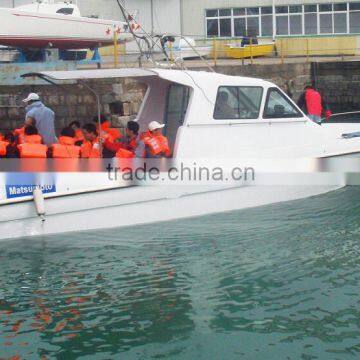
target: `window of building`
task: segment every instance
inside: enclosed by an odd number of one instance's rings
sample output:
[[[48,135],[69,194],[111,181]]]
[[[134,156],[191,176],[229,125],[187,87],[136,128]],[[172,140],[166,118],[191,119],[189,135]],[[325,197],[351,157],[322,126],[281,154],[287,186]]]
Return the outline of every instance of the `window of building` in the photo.
[[[246,19],[244,18],[235,18],[234,21],[234,36],[237,37],[242,37],[246,36],[247,32],[246,31]]]
[[[303,117],[299,110],[283,95],[279,89],[275,88],[271,88],[268,92],[267,97],[264,113],[264,119],[268,119],[273,118],[273,119],[286,118],[296,118]]]
[[[214,113],[214,119],[220,120],[243,119],[257,119],[259,116],[261,103],[262,99],[263,89],[262,87],[250,87],[242,86],[244,87],[230,86],[221,86],[218,90],[217,98]]]
[[[350,12],[349,17],[349,23],[350,33],[360,33],[360,2],[356,3],[349,3],[349,8]]]
[[[219,36],[219,23],[218,19],[207,19],[207,36],[210,37],[215,37]]]
[[[237,8],[212,9],[206,10],[206,34],[208,37],[217,36],[223,37],[266,36],[280,35],[285,36],[312,35],[326,35],[356,33],[360,33],[360,1],[355,2],[339,3],[333,2],[317,4],[291,5],[287,5],[275,6],[275,15],[272,6]],[[273,34],[274,24],[276,34]]]
[[[272,36],[273,34],[273,16],[271,15],[262,15],[261,18],[261,35],[264,36]]]
[[[231,19],[229,18],[223,18],[225,19],[220,19],[220,37],[230,37],[232,36],[231,29]]]

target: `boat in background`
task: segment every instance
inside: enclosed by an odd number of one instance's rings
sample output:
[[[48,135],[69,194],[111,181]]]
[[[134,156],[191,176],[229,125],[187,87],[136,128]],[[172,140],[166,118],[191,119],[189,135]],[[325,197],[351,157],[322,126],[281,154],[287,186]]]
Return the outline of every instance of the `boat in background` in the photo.
[[[275,47],[274,43],[265,43],[263,44],[245,45],[243,46],[239,44],[229,44],[225,45],[224,50],[225,48],[225,54],[227,58],[241,59],[253,57],[257,57],[268,56],[273,54]]]
[[[167,55],[175,59],[179,58],[180,59],[194,59],[202,57],[206,57],[210,56],[212,50],[212,46],[197,46],[195,40],[192,38],[185,37],[187,38],[181,38],[175,41],[172,46],[167,43],[166,48]]]
[[[0,8],[0,45],[12,47],[31,49],[56,48],[61,50],[76,49],[93,48],[110,45],[114,43],[114,33],[117,32],[117,38],[119,43],[123,43],[132,41],[133,37],[126,22],[85,17],[81,16],[79,8],[74,4],[66,2],[53,3],[45,2],[34,2],[34,3],[13,8]]]

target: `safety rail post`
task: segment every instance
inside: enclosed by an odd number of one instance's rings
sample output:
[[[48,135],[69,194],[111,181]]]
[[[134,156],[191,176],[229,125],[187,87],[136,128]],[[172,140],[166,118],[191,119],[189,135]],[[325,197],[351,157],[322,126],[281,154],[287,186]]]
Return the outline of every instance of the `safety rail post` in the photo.
[[[309,61],[309,40],[307,37],[306,42],[306,59],[308,63]]]
[[[281,51],[280,55],[281,57],[281,64],[284,64],[284,47],[283,43],[284,45],[283,39],[280,39],[280,43]]]
[[[253,48],[253,39],[254,38],[250,37],[250,61],[252,66],[253,64],[253,50],[252,52]]]
[[[216,68],[217,64],[217,44],[216,39],[217,38],[213,37],[213,53],[214,65]]]
[[[173,49],[173,44],[170,40],[169,45],[169,60],[172,64],[174,62]]]
[[[114,28],[114,50],[113,48],[114,54],[114,68],[117,68],[118,66],[118,34],[116,28]]]

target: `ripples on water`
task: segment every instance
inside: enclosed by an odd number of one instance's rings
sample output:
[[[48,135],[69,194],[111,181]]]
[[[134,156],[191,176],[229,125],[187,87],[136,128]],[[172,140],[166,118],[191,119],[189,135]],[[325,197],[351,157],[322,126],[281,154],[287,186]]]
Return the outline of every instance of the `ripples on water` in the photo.
[[[360,359],[359,257],[360,253],[360,188],[354,187],[312,199],[196,219],[123,229],[14,241],[0,244],[0,359],[162,359]]]

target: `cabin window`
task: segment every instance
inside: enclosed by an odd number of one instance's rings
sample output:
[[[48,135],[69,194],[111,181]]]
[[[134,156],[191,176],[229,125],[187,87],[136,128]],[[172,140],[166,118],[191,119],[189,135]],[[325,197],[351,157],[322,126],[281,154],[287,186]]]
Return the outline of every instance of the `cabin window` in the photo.
[[[263,91],[263,87],[247,87],[243,86],[239,87],[235,86],[221,86],[218,90],[214,114],[214,119],[218,120],[233,119],[257,119],[259,115]]]
[[[296,118],[303,117],[300,111],[296,108],[294,104],[291,103],[289,99],[284,96],[278,88],[272,88],[268,90],[267,98],[263,117],[266,119],[273,118]]]
[[[59,9],[56,13],[66,15],[72,15],[74,10],[74,8],[63,8]]]
[[[164,130],[165,134],[168,138],[171,147],[174,145],[178,128],[183,125],[185,117],[189,102],[190,94],[190,90],[188,87],[176,84],[172,84],[169,88],[167,95],[167,100],[166,105],[164,122],[166,126]]]

